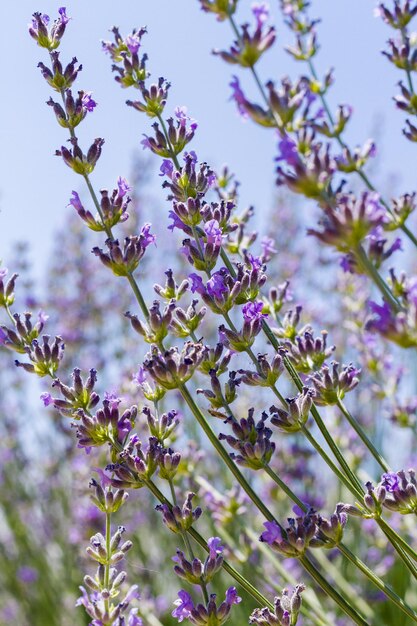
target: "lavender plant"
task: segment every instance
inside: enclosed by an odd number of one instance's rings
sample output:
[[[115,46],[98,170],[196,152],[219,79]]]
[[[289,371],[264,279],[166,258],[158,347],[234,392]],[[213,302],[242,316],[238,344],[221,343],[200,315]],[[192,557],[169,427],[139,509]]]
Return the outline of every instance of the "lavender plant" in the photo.
[[[76,58],[63,63],[58,50],[69,20],[63,7],[53,24],[47,15],[35,13],[28,33],[48,54],[38,67],[54,95],[47,101],[70,140],[55,152],[86,183],[87,203],[73,190],[70,203],[86,227],[97,234],[92,259],[123,281],[128,312],[120,310],[131,329],[133,387],[117,373],[120,391],[103,392],[96,368],[86,372],[75,366],[71,378],[62,373],[66,345],[61,337],[42,334],[47,318],[13,310],[17,276],[0,269],[0,304],[8,320],[0,328],[0,343],[19,356],[15,365],[50,381],[53,389],[42,393],[43,403],[72,421],[78,449],[93,461],[92,500],[102,518],[102,529],[93,534],[86,554],[96,565],[85,576],[79,600],[93,626],[131,626],[188,621],[195,625],[219,626],[226,622],[278,626],[348,624],[411,624],[417,622],[415,527],[411,521],[417,513],[417,485],[414,469],[391,469],[364,405],[377,409],[389,397],[382,363],[391,357],[394,400],[403,374],[395,363],[401,351],[416,348],[416,279],[394,268],[384,272],[402,243],[391,234],[401,230],[412,255],[417,240],[413,232],[414,193],[389,201],[381,197],[367,175],[367,163],[376,153],[372,140],[353,150],[345,141],[344,132],[353,112],[345,104],[333,115],[326,98],[333,80],[330,72],[320,81],[313,62],[318,50],[317,23],[303,0],[280,0],[284,24],[294,33],[295,43],[287,51],[308,69],[300,78],[266,82],[258,75],[258,61],[275,43],[275,27],[270,25],[267,5],[253,4],[253,24],[238,25],[236,0],[200,0],[201,9],[229,23],[236,39],[229,49],[215,52],[226,62],[249,71],[259,90],[261,103],[248,101],[236,76],[230,85],[240,114],[273,131],[278,138],[277,183],[315,203],[320,213],[317,227],[307,230],[319,251],[327,247],[341,254],[342,280],[330,254],[323,270],[346,288],[328,297],[351,324],[342,329],[339,316],[330,321],[338,345],[333,346],[326,331],[315,330],[314,301],[293,304],[288,276],[279,274],[280,240],[264,237],[257,255],[257,233],[249,230],[253,210],[239,211],[238,185],[228,169],[217,171],[190,150],[198,125],[181,106],[165,118],[170,84],[162,77],[152,84],[142,48],[146,30],[140,27],[125,37],[114,27],[112,41],[102,42],[119,85],[136,91],[128,107],[154,120],[141,144],[162,159],[160,172],[170,208],[168,229],[182,238],[177,267],[161,269],[150,305],[144,261],[154,252],[155,237],[151,225],[129,218],[129,184],[120,176],[113,191],[95,191],[92,180],[105,140],[97,137],[86,150],[80,144],[77,129],[97,107],[90,91],[74,90],[81,68]],[[134,545],[118,521],[128,507],[128,495],[141,508],[151,494],[157,501],[158,518],[148,515],[149,543],[155,526],[170,532],[174,574],[184,582],[169,616],[161,616],[138,595],[138,579],[127,585],[128,574],[120,565]],[[413,116],[415,59],[408,28],[417,8],[395,0],[392,8],[380,5],[377,13],[401,35],[401,43],[392,40],[387,58],[407,74],[408,88],[402,86],[396,105]],[[404,136],[414,141],[412,122],[408,121]],[[345,405],[345,395],[356,398],[354,411]],[[403,408],[405,426],[412,424],[409,408]],[[364,188],[355,187],[350,175],[356,175]],[[297,274],[290,284],[297,294]]]

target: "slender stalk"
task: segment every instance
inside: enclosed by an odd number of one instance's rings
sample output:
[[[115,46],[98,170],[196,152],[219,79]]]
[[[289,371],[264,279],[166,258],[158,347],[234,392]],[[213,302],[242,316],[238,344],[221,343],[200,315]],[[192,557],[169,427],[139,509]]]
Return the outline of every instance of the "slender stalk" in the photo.
[[[369,568],[343,544],[339,544],[339,549],[348,560],[359,569],[388,597],[405,613],[415,622],[417,622],[417,614],[405,603],[401,597],[400,597]]]
[[[313,557],[318,563],[323,571],[325,571],[327,576],[333,579],[345,596],[349,598],[352,603],[356,606],[358,610],[362,612],[365,618],[371,620],[375,619],[375,614],[372,608],[361,596],[357,591],[349,582],[343,573],[340,571],[339,564],[334,564],[331,560],[321,549],[314,551]]]
[[[258,509],[268,521],[276,521],[273,514],[269,510],[261,499],[249,484],[237,466],[231,458],[206,420],[203,414],[184,384],[181,384],[179,389],[183,397],[197,421],[205,433],[211,443],[243,489]]]
[[[313,620],[314,619],[318,620],[318,625],[324,620],[326,620],[322,626],[334,626],[334,622],[329,620],[325,614],[325,613],[319,599],[311,588],[307,587],[303,594],[303,602],[314,614]],[[292,575],[284,565],[269,548],[266,544],[261,544],[259,549],[270,562],[278,573],[283,579],[287,583],[294,587],[298,582]],[[257,541],[259,537],[250,529],[245,530],[252,541]],[[311,612],[307,614],[311,619]]]
[[[346,614],[350,616],[354,623],[363,626],[370,626],[368,622],[364,620],[350,604],[346,602],[344,598],[337,593],[332,585],[326,581],[307,556],[304,556],[299,559],[304,568],[305,568],[313,579],[328,595],[334,599],[334,600]]]
[[[332,126],[334,126],[334,119],[324,94],[320,92],[319,96],[323,107]],[[355,171],[365,184],[370,191],[376,191],[376,188],[362,169],[356,170]],[[400,228],[417,248],[417,239],[413,233],[408,228],[405,224],[401,224]],[[380,202],[395,221],[396,221],[396,217],[388,203],[384,198],[380,197]],[[318,81],[318,75],[311,59],[309,59],[307,63],[313,78]],[[338,134],[335,138],[342,149],[346,149],[347,145]]]
[[[106,557],[104,580],[104,586],[106,590],[109,590],[110,575],[111,553],[111,513],[106,511],[105,543],[106,543]],[[109,614],[110,604],[110,600],[108,596],[104,600],[105,611],[107,615]]]
[[[195,556],[186,530],[181,529],[181,535],[182,537],[191,562],[194,560]],[[206,583],[202,580],[199,584],[201,589],[205,604],[209,603],[209,598]],[[177,501],[174,485],[172,479],[168,480],[173,504],[176,505]]]
[[[366,434],[358,422],[351,414],[344,404],[342,400],[338,399],[337,405],[352,427],[358,435],[364,444],[368,449],[371,453],[380,466],[385,472],[390,472],[391,470],[390,466],[384,458],[378,451]]]
[[[387,595],[394,604],[409,616],[417,623],[417,614],[385,583],[357,557],[341,542],[335,547],[352,563],[374,584]],[[306,506],[289,488],[286,492],[293,502],[297,504],[304,512],[308,511]],[[268,466],[264,468],[273,481],[282,488],[282,481],[274,471]],[[389,525],[387,529],[391,530]],[[326,568],[327,564],[323,566]],[[392,539],[389,540],[393,543]]]
[[[230,574],[235,581],[245,589],[245,591],[263,605],[273,610],[273,604],[266,599],[247,579],[234,569],[231,565],[224,561],[222,566],[225,571]],[[153,494],[161,503],[166,504],[172,509],[172,504],[152,481],[150,480],[145,483],[149,489]],[[207,541],[192,527],[187,530],[187,532],[204,550],[208,552]]]
[[[361,483],[349,466],[343,454],[333,439],[326,427],[314,403],[311,408],[311,413],[319,429],[325,440],[338,462],[355,491],[360,494],[364,495],[364,490]],[[288,358],[284,356],[284,362],[285,366],[297,388],[301,391],[303,387],[303,384],[297,372]]]
[[[417,552],[411,548],[411,546],[393,529],[386,523],[386,521],[381,518],[379,520],[379,525],[384,532],[387,530],[395,539],[402,547],[407,554],[417,562]]]
[[[358,245],[355,251],[360,264],[365,272],[373,281],[381,293],[383,297],[393,310],[394,312],[398,312],[401,308],[401,307],[397,300],[393,295],[388,286],[367,256],[362,246]]]
[[[417,567],[413,560],[409,556],[404,550],[399,541],[398,543],[397,536],[398,536],[384,520],[382,520],[382,524],[380,523],[380,519],[376,519],[377,524],[378,524],[382,531],[393,546],[395,550],[409,571],[413,578],[417,580]]]

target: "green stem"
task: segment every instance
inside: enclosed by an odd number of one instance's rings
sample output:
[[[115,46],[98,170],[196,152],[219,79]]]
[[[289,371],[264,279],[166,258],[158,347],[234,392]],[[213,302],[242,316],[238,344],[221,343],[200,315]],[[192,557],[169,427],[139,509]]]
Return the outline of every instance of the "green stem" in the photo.
[[[390,289],[372,263],[369,259],[361,245],[358,245],[355,250],[356,255],[360,264],[365,272],[373,281],[381,293],[383,297],[390,306],[394,312],[400,312],[401,307],[397,300],[393,295]]]
[[[369,580],[370,580],[394,603],[417,624],[417,614],[405,603],[401,597],[400,597],[370,569],[347,548],[344,544],[339,544],[339,549],[346,558],[366,575]]]
[[[255,505],[269,521],[277,521],[243,476],[218,440],[215,434],[211,429],[205,418],[189,393],[185,385],[181,385],[179,388],[187,404],[211,442],[239,483]],[[362,625],[367,624],[333,587],[328,583],[320,573],[308,559],[306,556],[299,560],[305,567],[309,573],[314,572],[314,578],[322,588],[350,617],[355,616],[356,623]]]
[[[110,572],[111,554],[111,513],[106,511],[105,543],[106,541],[106,561],[105,566],[104,585],[105,589],[109,591]],[[108,615],[110,607],[110,602],[109,597],[106,597],[104,601],[105,611]]]
[[[181,535],[182,537],[191,562],[193,562],[195,557],[188,535],[186,530],[181,529]],[[207,605],[209,601],[209,597],[206,584],[204,581],[200,581],[199,585],[201,589],[205,604]],[[172,479],[168,480],[173,504],[176,506],[177,502],[174,485]]]
[[[385,583],[375,574],[341,542],[335,547],[352,563],[374,584],[387,595],[394,604],[413,619],[417,623],[417,614]],[[295,504],[297,504],[304,512],[308,511],[306,505],[289,489],[285,492]],[[282,481],[268,465],[265,469],[274,482],[282,488]],[[328,564],[320,563],[327,572]],[[336,582],[343,582],[333,576]],[[388,525],[388,531],[392,532]],[[365,613],[363,606],[362,611]],[[389,540],[392,544],[392,539]],[[351,596],[350,600],[353,601]]]
[[[334,126],[334,119],[324,94],[320,92],[319,96],[323,107],[325,110],[331,125]],[[355,171],[365,184],[369,190],[376,191],[375,187],[363,170],[361,169]],[[400,228],[417,248],[417,239],[405,224],[401,224]],[[380,202],[395,221],[396,221],[396,217],[394,213],[386,200],[381,197]],[[310,58],[308,64],[311,73],[314,79],[318,82],[318,76],[312,61]],[[340,135],[336,135],[336,140],[342,149],[347,149],[347,144],[342,139]]]
[[[333,462],[322,447],[318,442],[311,434],[306,426],[302,426],[301,431],[313,447],[323,459],[332,471],[337,477],[340,481],[353,495],[359,499],[363,499],[362,498],[361,494],[352,486],[350,482],[345,476]]]
[[[270,602],[244,577],[225,561],[224,561],[222,566],[225,571],[230,574],[233,579],[255,599],[263,606],[266,606],[273,611],[273,604]],[[156,498],[162,503],[168,505],[172,510],[172,504],[152,481],[147,481],[146,484],[149,489]],[[187,530],[187,532],[204,550],[208,552],[207,541],[192,527]]]
[[[161,125],[163,133],[165,137],[168,146],[172,161],[173,161],[178,171],[180,170],[180,164],[174,149],[169,138],[168,130],[167,130],[165,122],[161,114],[158,114],[157,117],[158,120]]]
[[[320,431],[329,447],[332,451],[340,466],[343,470],[351,485],[355,490],[356,494],[364,494],[364,490],[360,481],[351,469],[346,461],[344,456],[327,429],[314,403],[311,408],[311,413]],[[301,391],[303,387],[303,384],[297,372],[288,358],[284,356],[284,362],[285,366],[297,388]]]
[[[382,469],[386,472],[390,472],[391,469],[388,463],[378,451],[366,434],[358,422],[351,414],[344,404],[342,400],[338,399],[337,405],[341,411],[348,421],[351,426],[371,453]]]
[[[417,561],[417,552],[411,548],[407,542],[393,529],[388,525],[386,521],[381,518],[380,517],[378,522],[380,526],[383,531],[388,530],[397,542],[403,547],[404,551],[408,553],[410,557]]]
[[[352,604],[357,607],[358,610],[362,612],[366,619],[372,620],[375,618],[375,614],[373,610],[365,600],[357,593],[357,589],[353,588],[347,579],[341,571],[338,564],[334,564],[321,549],[314,551],[314,558],[318,563],[323,571],[325,571],[327,576],[334,580],[334,581],[345,596],[349,598]]]
[[[180,384],[179,390],[194,416],[211,443],[243,489],[258,509],[268,521],[276,521],[273,515],[266,506],[247,481],[219,440],[217,436],[211,428],[197,404],[184,384]]]
[[[370,626],[368,622],[364,620],[350,604],[341,596],[337,592],[331,584],[326,581],[326,580],[314,566],[307,556],[304,556],[298,560],[308,572],[313,579],[340,607],[346,614],[350,616],[354,623],[360,626]]]
[[[313,619],[316,619],[317,625],[330,626],[334,626],[334,621],[329,621],[321,604],[312,587],[307,587],[303,594],[303,603],[309,611],[314,613]],[[259,548],[260,550],[287,584],[289,584],[294,587],[298,582],[291,574],[288,569],[276,556],[269,548],[266,544],[261,544]],[[245,530],[252,541],[257,541],[258,539],[257,535],[250,529]],[[311,613],[305,613],[311,618]],[[321,620],[327,620],[323,623]]]

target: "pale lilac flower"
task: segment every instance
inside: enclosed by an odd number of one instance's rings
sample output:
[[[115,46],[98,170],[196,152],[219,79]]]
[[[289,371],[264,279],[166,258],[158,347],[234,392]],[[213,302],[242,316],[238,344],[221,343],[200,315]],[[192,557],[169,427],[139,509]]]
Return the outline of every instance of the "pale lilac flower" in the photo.
[[[144,139],[139,143],[143,146],[143,149],[151,149],[151,144],[148,136],[144,135]]]
[[[8,269],[6,268],[0,268],[0,280],[1,280],[6,277],[6,276],[8,273]]]
[[[44,324],[46,323],[50,316],[46,314],[46,312],[42,310],[41,309],[38,313],[38,322],[43,325]]]
[[[135,384],[140,385],[141,385],[145,383],[147,379],[146,377],[146,373],[145,369],[141,366],[140,366],[138,371],[133,375],[132,379]]]
[[[54,401],[52,396],[50,393],[46,392],[45,392],[40,395],[40,398],[43,402],[45,407],[49,406],[49,405],[53,404]],[[0,331],[1,333],[1,328]]]
[[[112,391],[110,392],[105,391],[104,395],[104,399],[108,401],[112,410],[117,409],[120,403],[122,402],[123,398],[117,396],[116,392]]]
[[[128,617],[127,626],[143,626],[143,622],[141,618],[138,615],[138,608],[133,608],[135,609],[131,609],[131,610]]]
[[[269,261],[272,257],[272,256],[278,252],[278,251],[275,247],[275,241],[271,238],[267,236],[265,236],[261,239],[262,255],[265,261]]]

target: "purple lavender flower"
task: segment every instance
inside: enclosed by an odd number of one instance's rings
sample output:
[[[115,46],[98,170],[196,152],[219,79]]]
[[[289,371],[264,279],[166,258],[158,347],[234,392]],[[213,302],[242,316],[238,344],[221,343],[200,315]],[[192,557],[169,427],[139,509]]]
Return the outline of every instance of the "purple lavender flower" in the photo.
[[[251,264],[252,269],[259,270],[264,266],[264,262],[262,258],[257,256],[253,256],[251,253],[247,253],[246,257],[247,261]]]
[[[394,493],[395,492],[399,489],[400,485],[400,478],[397,474],[393,472],[389,472],[382,475],[382,482],[384,486],[390,493]]]
[[[125,37],[125,43],[131,54],[137,54],[138,51],[140,46],[140,35],[138,32],[134,32],[131,34]]]
[[[372,330],[374,329],[383,334],[389,330],[393,323],[393,318],[392,314],[391,309],[388,303],[384,301],[383,305],[380,305],[373,301],[369,301],[369,307],[374,315],[376,316],[369,321],[367,325],[367,330]]]
[[[160,167],[160,176],[166,176],[172,180],[172,176],[174,171],[174,166],[171,159],[163,159],[162,163]]]
[[[140,366],[138,371],[132,376],[132,380],[135,384],[140,385],[144,384],[147,380],[146,373],[145,369],[141,366]]]
[[[226,603],[231,605],[235,604],[239,604],[242,600],[242,598],[238,596],[237,591],[235,587],[229,587],[226,592]]]
[[[207,282],[206,289],[209,296],[214,297],[221,298],[223,294],[227,292],[227,288],[224,283],[223,276],[220,272],[215,272]]]
[[[78,211],[76,212],[83,211],[84,211],[84,208],[81,202],[79,195],[76,191],[72,190],[72,196],[68,205],[66,206],[72,206]]]
[[[176,607],[171,614],[173,617],[177,618],[179,623],[186,619],[191,615],[191,611],[195,608],[191,597],[185,590],[180,590],[178,593],[178,599],[173,602]]]
[[[18,569],[17,574],[19,580],[26,584],[30,584],[35,582],[38,578],[38,573],[33,567],[27,566],[23,566]]]
[[[151,244],[155,244],[156,246],[156,236],[149,232],[152,225],[149,223],[145,223],[141,230],[140,234],[142,246],[146,248]]]
[[[62,24],[66,25],[69,21],[70,18],[66,15],[66,8],[64,7],[62,7],[58,9],[58,12],[60,16],[60,20]]]
[[[176,117],[179,121],[181,126],[185,128],[187,121],[189,121],[191,130],[194,131],[197,129],[198,125],[196,121],[187,114],[187,107],[185,106],[177,106],[174,111],[174,113]]]
[[[45,14],[39,14],[41,13],[37,14],[37,18],[33,17],[32,18],[32,23],[31,25],[34,31],[38,32],[39,30],[39,22],[45,26],[46,27],[47,27],[50,21],[50,19],[49,15]]]
[[[116,392],[113,391],[109,392],[105,391],[104,395],[105,401],[106,399],[109,403],[111,410],[117,409],[120,403],[122,402],[123,398],[117,396]]]
[[[211,559],[215,559],[217,555],[222,553],[224,549],[224,546],[220,545],[222,540],[218,537],[212,537],[208,539],[207,544],[209,548],[209,555]]]
[[[261,535],[260,538],[261,541],[269,544],[270,545],[274,543],[278,538],[279,540],[282,538],[280,529],[276,522],[270,522],[268,521],[263,524],[266,529]]]
[[[118,181],[117,179],[118,194],[119,198],[123,198],[132,188],[124,177],[119,176]]]
[[[201,295],[206,292],[205,291],[204,284],[201,277],[195,273],[193,273],[189,275],[189,279],[191,280],[191,286],[190,288],[192,293],[198,293]]]
[[[243,316],[245,320],[250,322],[252,321],[259,320],[267,316],[267,314],[263,314],[262,312],[264,304],[261,300],[257,302],[249,302],[242,307]]]
[[[253,14],[256,19],[258,28],[261,28],[266,21],[269,17],[269,5],[266,3],[260,3],[256,2],[252,4],[251,9]]]
[[[207,222],[204,226],[204,230],[206,234],[207,238],[207,243],[212,243],[212,244],[222,246],[222,240],[223,236],[222,231],[219,226],[219,222],[213,218]]]
[[[91,92],[85,92],[82,97],[81,99],[82,107],[88,112],[92,112],[97,105],[95,101],[91,96]]]
[[[0,345],[5,345],[7,339],[7,335],[1,327],[0,328]]]
[[[245,96],[240,86],[239,80],[237,76],[233,76],[232,80],[229,84],[233,92],[231,98],[236,102],[239,113],[242,117],[242,118],[246,119],[249,117],[245,107],[247,101]]]
[[[278,144],[279,155],[276,157],[276,161],[285,161],[289,165],[294,167],[297,166],[300,161],[300,158],[298,154],[297,144],[287,135],[283,135]]]

